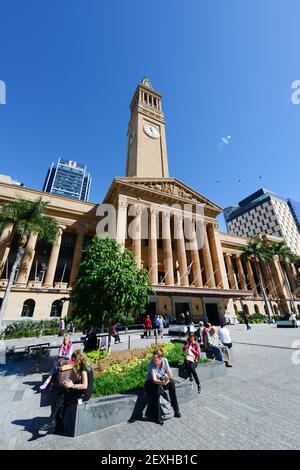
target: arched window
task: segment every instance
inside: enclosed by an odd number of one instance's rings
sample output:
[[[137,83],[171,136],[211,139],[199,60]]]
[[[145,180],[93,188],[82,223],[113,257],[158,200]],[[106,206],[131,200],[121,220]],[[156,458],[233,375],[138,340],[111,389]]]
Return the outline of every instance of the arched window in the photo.
[[[257,304],[255,304],[254,307],[255,313],[258,314],[260,313],[259,308]]]
[[[274,313],[277,317],[279,314],[279,313],[277,305],[273,305]]]
[[[300,314],[300,305],[298,305],[297,307],[298,311],[299,316]],[[1,304],[0,303],[0,305],[1,305]]]
[[[1,308],[3,300],[3,298],[0,298],[0,308]],[[299,306],[298,307],[299,309]]]
[[[234,304],[234,309],[236,315],[238,312],[238,308],[236,304]]]
[[[62,312],[63,304],[64,303],[60,300],[56,300],[52,303],[51,308],[50,317],[60,317]]]
[[[247,304],[244,304],[243,306],[244,312],[248,317],[249,314],[249,308]]]
[[[28,299],[24,301],[21,316],[24,317],[32,317],[34,312],[35,306],[35,301],[32,299]]]

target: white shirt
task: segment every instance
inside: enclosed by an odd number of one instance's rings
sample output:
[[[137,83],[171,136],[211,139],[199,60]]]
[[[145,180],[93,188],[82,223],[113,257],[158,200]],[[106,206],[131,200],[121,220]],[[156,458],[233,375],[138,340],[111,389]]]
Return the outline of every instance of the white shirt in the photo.
[[[293,312],[290,316],[289,320],[294,321],[292,320],[296,320],[296,316]]]
[[[223,327],[218,330],[218,333],[220,341],[224,344],[225,343],[232,343],[230,333],[228,329],[229,328]]]

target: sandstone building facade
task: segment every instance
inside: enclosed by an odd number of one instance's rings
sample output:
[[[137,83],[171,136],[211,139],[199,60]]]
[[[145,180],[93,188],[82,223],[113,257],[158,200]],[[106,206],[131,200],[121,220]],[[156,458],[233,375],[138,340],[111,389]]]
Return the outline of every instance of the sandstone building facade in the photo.
[[[176,178],[169,177],[164,115],[162,108],[162,97],[152,86],[148,79],[144,79],[137,87],[130,106],[131,113],[128,131],[127,164],[126,176],[114,179],[103,201],[106,207],[114,208],[116,221],[114,235],[122,246],[133,251],[138,265],[148,270],[156,294],[149,299],[149,312],[175,317],[188,309],[194,318],[207,317],[213,324],[219,324],[221,317],[233,315],[242,308],[249,313],[264,313],[264,305],[254,264],[241,258],[241,250],[247,243],[247,238],[219,232],[216,218],[222,212],[222,208]],[[30,237],[22,264],[16,278],[6,313],[6,321],[30,317],[34,319],[48,318],[68,314],[69,302],[60,300],[68,297],[77,273],[77,265],[81,258],[83,248],[98,231],[104,219],[104,212],[95,204],[40,192],[0,182],[0,205],[17,197],[33,200],[41,196],[49,202],[48,214],[57,219],[60,226],[60,238],[53,247],[39,240],[33,233]],[[265,285],[274,313],[288,313],[291,309],[290,290],[297,289],[296,272],[294,265],[281,266],[277,260],[262,267]],[[2,232],[0,239],[0,303],[6,285],[16,250],[12,226]],[[286,269],[289,285],[285,282],[282,268]],[[300,299],[294,302],[300,314]]]

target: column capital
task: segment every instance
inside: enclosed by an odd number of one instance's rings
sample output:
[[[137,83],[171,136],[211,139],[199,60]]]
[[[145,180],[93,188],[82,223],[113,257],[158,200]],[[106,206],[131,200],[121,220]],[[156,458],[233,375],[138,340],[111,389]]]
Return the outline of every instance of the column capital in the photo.
[[[126,196],[119,195],[118,198],[118,208],[125,211],[126,209],[127,211],[128,204],[128,200]]]

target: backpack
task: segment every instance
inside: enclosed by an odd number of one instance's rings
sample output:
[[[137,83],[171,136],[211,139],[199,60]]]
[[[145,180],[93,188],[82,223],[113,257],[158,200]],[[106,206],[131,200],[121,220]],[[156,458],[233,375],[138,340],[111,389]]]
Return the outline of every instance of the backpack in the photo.
[[[173,416],[172,408],[168,395],[165,390],[162,390],[160,395],[160,399],[161,415],[162,419],[165,420],[172,418]]]

